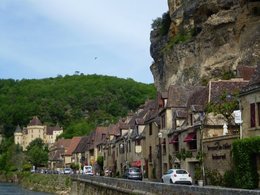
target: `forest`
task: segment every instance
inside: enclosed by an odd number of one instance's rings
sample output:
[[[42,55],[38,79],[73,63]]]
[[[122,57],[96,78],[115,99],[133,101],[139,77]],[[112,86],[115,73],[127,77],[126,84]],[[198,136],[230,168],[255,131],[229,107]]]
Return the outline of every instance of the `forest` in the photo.
[[[61,137],[69,138],[76,136],[86,135],[97,126],[107,126],[112,123],[116,123],[119,118],[126,116],[128,112],[134,111],[148,99],[154,99],[156,94],[156,90],[153,84],[146,84],[134,81],[133,79],[123,79],[110,76],[76,74],[74,75],[58,76],[54,78],[38,79],[24,79],[20,80],[8,79],[0,79],[0,131],[7,137],[11,137],[13,134],[17,125],[25,128],[33,116],[37,116],[44,124],[51,125],[58,125],[64,128],[64,132]]]

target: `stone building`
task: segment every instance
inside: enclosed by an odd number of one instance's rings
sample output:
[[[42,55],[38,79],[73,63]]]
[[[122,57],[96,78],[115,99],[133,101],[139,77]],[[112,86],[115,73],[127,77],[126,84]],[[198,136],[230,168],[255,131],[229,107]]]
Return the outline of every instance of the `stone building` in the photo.
[[[38,118],[37,116],[34,116],[27,126],[22,129],[21,128],[19,125],[17,126],[15,131],[14,134],[14,138],[15,144],[20,144],[18,145],[22,146],[23,150],[26,150],[26,148],[33,140],[37,138],[41,138],[45,144],[46,144],[50,147],[55,141],[58,136],[63,132],[63,129],[57,125],[53,127],[48,126],[43,124],[42,123]]]
[[[259,64],[255,72],[255,73],[249,83],[245,88],[243,88],[240,94],[240,100],[242,115],[243,120],[242,127],[242,138],[247,137],[260,136],[260,66]]]

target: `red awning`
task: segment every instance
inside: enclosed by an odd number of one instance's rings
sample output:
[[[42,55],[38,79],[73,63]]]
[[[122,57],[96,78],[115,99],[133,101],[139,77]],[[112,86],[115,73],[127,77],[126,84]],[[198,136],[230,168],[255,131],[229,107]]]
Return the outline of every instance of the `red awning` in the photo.
[[[178,135],[176,135],[170,140],[169,144],[173,144],[178,143]]]
[[[196,132],[191,132],[193,133],[190,133],[185,137],[184,142],[190,142],[196,140]]]
[[[136,167],[141,167],[141,160],[139,160],[131,162],[131,166]]]

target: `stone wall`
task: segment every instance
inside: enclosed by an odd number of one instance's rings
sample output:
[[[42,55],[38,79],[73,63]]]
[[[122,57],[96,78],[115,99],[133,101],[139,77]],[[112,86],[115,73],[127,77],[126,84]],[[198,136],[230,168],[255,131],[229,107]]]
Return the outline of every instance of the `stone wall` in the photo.
[[[222,176],[226,171],[231,169],[232,155],[231,157],[232,142],[239,138],[239,135],[231,135],[229,136],[224,136],[214,137],[203,140],[203,151],[205,154],[205,168],[211,170],[217,170]]]
[[[88,176],[78,175],[76,176],[72,176],[72,182],[71,195],[94,195],[92,194],[107,195],[135,194],[148,195],[146,194],[153,195],[169,195],[167,194],[176,195],[182,195],[186,194],[193,195],[198,195],[209,194],[220,195],[224,194],[235,195],[239,194],[242,195],[246,195],[250,194],[252,195],[256,194],[260,195],[260,190],[251,190],[235,189],[215,187],[211,186],[207,186],[201,187],[193,185],[192,186],[180,185],[165,184],[156,182],[140,181],[136,181],[114,178],[95,176]]]

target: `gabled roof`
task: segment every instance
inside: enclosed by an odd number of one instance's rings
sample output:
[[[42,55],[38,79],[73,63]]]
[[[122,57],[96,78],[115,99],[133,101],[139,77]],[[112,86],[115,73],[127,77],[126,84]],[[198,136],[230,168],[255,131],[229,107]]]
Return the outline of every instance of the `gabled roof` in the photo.
[[[248,84],[249,85],[247,85],[241,90],[241,94],[250,92],[255,90],[259,90],[260,88],[260,65],[259,63],[253,75]]]
[[[208,87],[200,86],[194,86],[190,94],[188,101],[188,107],[192,109],[191,110],[195,112],[199,111],[203,111],[208,101]]]
[[[168,108],[179,107],[187,107],[188,101],[189,98],[192,92],[192,89],[193,87],[188,88],[188,87],[174,85],[170,85],[168,91],[168,97],[167,106]]]
[[[85,136],[83,137],[82,137],[79,143],[75,149],[72,153],[83,153],[88,150],[90,143],[90,136]]]
[[[53,144],[57,147],[61,147],[67,149],[68,149],[68,148],[70,145],[72,139],[59,139]]]
[[[108,128],[106,127],[97,127],[95,131],[96,132],[95,135],[95,144],[98,145],[102,143],[106,140],[106,135],[108,131]]]
[[[76,148],[78,145],[81,139],[81,137],[73,137],[71,140],[70,144],[67,151],[65,155],[71,156],[73,152]]]
[[[37,116],[34,116],[32,120],[29,122],[28,126],[35,126],[42,125],[42,123],[38,118]]]
[[[55,126],[53,127],[47,126],[47,135],[53,135],[54,130],[55,131],[59,131],[62,130],[59,126]]]
[[[238,66],[237,69],[237,76],[243,78],[245,80],[250,80],[255,72],[256,68],[257,67],[251,66]]]
[[[220,96],[223,95],[224,92],[226,92],[231,95],[235,93],[238,93],[242,88],[248,84],[248,81],[247,81],[240,79],[234,79],[230,80],[224,80],[214,81],[210,81],[209,86],[209,102],[215,102],[219,101]]]
[[[119,136],[120,134],[120,130],[118,125],[114,124],[110,124],[107,130],[108,130],[107,133],[108,131],[108,135],[110,135]]]

